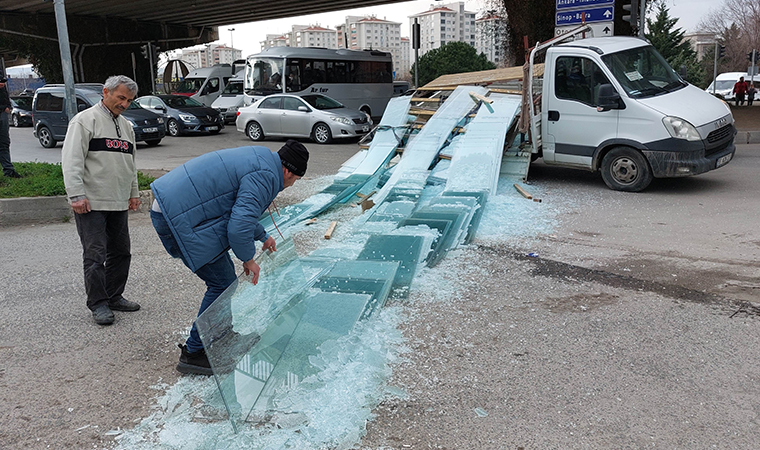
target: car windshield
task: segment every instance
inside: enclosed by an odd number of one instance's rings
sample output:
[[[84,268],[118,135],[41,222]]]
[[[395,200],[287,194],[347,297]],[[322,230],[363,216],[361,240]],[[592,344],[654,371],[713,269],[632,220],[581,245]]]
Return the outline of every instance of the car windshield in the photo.
[[[31,110],[32,97],[21,97],[20,98],[16,98],[12,99],[12,102],[14,102],[16,107],[21,108],[19,109]]]
[[[313,95],[304,95],[300,97],[313,107],[319,110],[326,110],[333,109],[344,108],[345,106],[333,99],[329,97],[322,95]]]
[[[137,102],[133,101],[133,103],[132,101],[127,109],[130,110],[139,110],[143,109]]]
[[[205,80],[204,78],[185,78],[179,85],[176,90],[176,93],[194,94],[200,89],[202,85]]]
[[[204,105],[194,99],[189,97],[179,96],[170,96],[168,97],[161,97],[165,103],[169,106],[173,108],[194,107],[203,107]]]
[[[224,89],[221,95],[230,96],[234,96],[238,95],[243,94],[243,81],[231,81]]]
[[[687,84],[668,64],[662,56],[651,46],[645,46],[603,56],[602,59],[626,92],[630,98],[646,98],[660,95],[684,88]]]

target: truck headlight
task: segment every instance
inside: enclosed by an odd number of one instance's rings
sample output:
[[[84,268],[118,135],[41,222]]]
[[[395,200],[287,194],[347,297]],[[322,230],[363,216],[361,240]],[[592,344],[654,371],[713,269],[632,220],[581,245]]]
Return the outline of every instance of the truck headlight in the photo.
[[[689,141],[700,141],[701,138],[695,127],[686,120],[672,116],[663,117],[663,124],[672,137]]]

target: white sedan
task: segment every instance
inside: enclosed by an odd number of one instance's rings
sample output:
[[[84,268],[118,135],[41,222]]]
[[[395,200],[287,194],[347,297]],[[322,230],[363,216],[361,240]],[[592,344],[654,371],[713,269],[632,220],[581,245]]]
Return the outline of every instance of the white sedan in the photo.
[[[372,124],[371,118],[363,112],[348,108],[331,98],[321,94],[309,94],[300,96],[288,94],[275,94],[263,98],[251,105],[240,109],[237,116],[236,123],[237,130],[245,133],[252,141],[260,141],[268,137],[310,137],[319,144],[326,144],[335,139],[362,136],[370,131]]]

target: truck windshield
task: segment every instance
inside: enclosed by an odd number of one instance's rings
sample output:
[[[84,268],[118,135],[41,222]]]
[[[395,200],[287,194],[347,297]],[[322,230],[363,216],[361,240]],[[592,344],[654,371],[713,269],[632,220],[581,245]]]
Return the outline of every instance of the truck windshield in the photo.
[[[687,85],[652,46],[645,46],[603,56],[602,59],[630,98],[647,98],[675,91],[683,88]]]
[[[243,81],[239,81],[231,80],[227,85],[222,92],[221,95],[226,96],[234,96],[238,95],[243,94]]]

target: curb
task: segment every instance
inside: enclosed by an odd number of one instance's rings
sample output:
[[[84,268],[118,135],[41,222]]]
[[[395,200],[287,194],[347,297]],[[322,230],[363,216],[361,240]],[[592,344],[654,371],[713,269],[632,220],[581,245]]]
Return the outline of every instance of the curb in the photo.
[[[67,196],[39,197],[27,197],[7,199],[0,199],[0,227],[5,227],[43,223],[70,222],[73,218],[73,212],[68,203]],[[139,193],[141,204],[137,212],[142,213],[149,212],[153,199],[152,190],[144,190]]]
[[[760,131],[739,131],[736,136],[735,143],[740,144],[749,144],[760,143]]]

